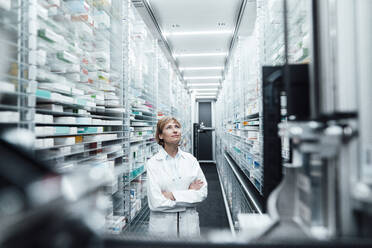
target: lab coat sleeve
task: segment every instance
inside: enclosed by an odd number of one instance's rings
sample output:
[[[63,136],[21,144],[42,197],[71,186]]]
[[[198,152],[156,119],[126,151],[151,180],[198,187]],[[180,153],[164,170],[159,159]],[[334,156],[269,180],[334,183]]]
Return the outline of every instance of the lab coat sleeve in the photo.
[[[204,183],[202,187],[198,190],[176,190],[172,191],[173,195],[174,196],[176,200],[177,206],[195,206],[196,204],[201,202],[206,199],[208,192],[207,182],[205,177],[203,173],[197,160],[195,160],[193,166],[196,166],[197,175],[196,179],[200,179]]]
[[[147,187],[148,201],[150,210],[155,211],[163,211],[172,209],[176,206],[176,202],[166,198],[164,196],[162,193],[156,174],[151,166],[148,163],[147,170]]]

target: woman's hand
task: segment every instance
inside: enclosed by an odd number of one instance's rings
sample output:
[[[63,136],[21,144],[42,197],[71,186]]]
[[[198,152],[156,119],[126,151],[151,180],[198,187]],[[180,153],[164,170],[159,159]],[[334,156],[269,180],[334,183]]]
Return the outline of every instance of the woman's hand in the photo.
[[[161,191],[163,192],[161,193],[165,196],[164,197],[173,201],[175,201],[175,199],[172,193],[172,192]]]
[[[199,179],[196,180],[190,184],[189,189],[190,190],[200,190],[200,189],[203,185],[204,183]]]

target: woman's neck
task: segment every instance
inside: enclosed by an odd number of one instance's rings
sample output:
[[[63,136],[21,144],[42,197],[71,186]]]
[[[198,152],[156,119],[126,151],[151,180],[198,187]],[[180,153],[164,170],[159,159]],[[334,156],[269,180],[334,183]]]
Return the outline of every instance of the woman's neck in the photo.
[[[178,145],[173,144],[169,144],[165,143],[164,145],[164,149],[170,156],[174,158],[177,154],[178,150]]]

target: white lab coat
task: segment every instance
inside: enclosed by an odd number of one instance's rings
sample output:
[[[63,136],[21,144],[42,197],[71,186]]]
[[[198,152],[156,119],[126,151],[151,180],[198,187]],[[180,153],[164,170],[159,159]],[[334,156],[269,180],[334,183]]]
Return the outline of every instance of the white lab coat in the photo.
[[[189,153],[185,152],[180,149],[174,160],[173,160],[162,147],[159,152],[152,157],[147,163],[147,179],[148,204],[151,211],[150,215],[149,230],[150,234],[165,236],[174,236],[187,237],[200,235],[199,216],[196,210],[196,205],[206,199],[207,195],[207,182],[198,162],[194,156]],[[189,190],[189,185],[197,179],[203,180],[204,184],[200,190]],[[163,196],[162,191],[172,192],[176,200],[174,201],[168,199]]]

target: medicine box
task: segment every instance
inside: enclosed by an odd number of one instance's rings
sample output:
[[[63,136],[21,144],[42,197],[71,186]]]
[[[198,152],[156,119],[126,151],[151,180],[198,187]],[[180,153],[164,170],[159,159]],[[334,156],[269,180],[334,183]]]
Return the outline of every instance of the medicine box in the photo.
[[[54,117],[54,122],[60,124],[75,124],[76,122],[76,118],[74,117]]]
[[[44,136],[51,135],[55,134],[55,127],[51,127],[45,126],[43,127],[35,127],[35,135],[40,136]]]
[[[57,112],[63,112],[63,107],[62,105],[50,104],[38,104],[37,106],[38,108],[52,111]]]
[[[0,114],[0,122],[2,123],[19,122],[20,120],[20,116],[19,112],[7,111],[1,111]]]
[[[1,88],[0,89],[1,92],[14,92],[15,90],[15,86],[14,84],[2,81],[0,81]]]
[[[76,123],[79,124],[92,124],[92,118],[88,117],[77,117],[76,119]]]
[[[58,138],[54,138],[54,141],[55,145],[71,145],[75,144],[75,137],[60,137]]]

